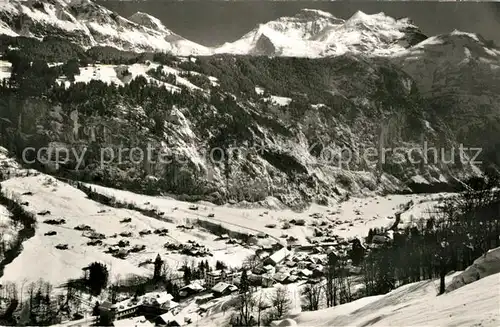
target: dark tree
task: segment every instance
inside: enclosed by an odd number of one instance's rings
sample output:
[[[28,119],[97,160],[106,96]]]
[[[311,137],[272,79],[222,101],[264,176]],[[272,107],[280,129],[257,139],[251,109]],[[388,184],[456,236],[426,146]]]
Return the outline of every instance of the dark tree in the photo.
[[[100,314],[100,305],[98,301],[97,301],[94,307],[93,306],[92,316],[99,316]]]
[[[191,282],[192,278],[192,272],[190,267],[186,266],[185,266],[183,270],[184,270],[183,277],[184,284],[187,285]]]
[[[93,262],[89,267],[89,273],[88,277],[87,284],[90,290],[93,295],[99,295],[104,288],[106,288],[108,282],[109,274],[107,267],[103,264],[98,262]]]
[[[243,270],[240,280],[240,293],[244,293],[248,291],[249,289],[249,283],[248,276],[246,268],[245,270]]]
[[[225,263],[221,261],[216,261],[215,269],[218,270],[225,270],[227,267]]]
[[[63,73],[68,79],[69,80],[73,82],[75,79],[75,75],[79,75],[80,73],[79,61],[76,59],[71,59],[65,63],[62,67],[62,71]]]

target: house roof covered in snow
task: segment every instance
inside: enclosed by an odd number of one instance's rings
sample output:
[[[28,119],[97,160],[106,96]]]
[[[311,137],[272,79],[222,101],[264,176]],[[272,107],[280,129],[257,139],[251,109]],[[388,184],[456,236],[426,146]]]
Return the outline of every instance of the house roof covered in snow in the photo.
[[[117,309],[117,311],[127,310],[139,306],[144,305],[148,306],[155,305],[159,305],[159,306],[172,308],[178,305],[178,304],[172,301],[173,296],[167,292],[151,292],[143,295],[135,299],[134,298],[130,298],[117,303],[112,306]]]
[[[180,291],[186,290],[188,289],[199,292],[203,291],[204,289],[200,284],[196,282],[193,282],[181,288]]]
[[[170,311],[168,312],[163,314],[159,316],[162,321],[167,324],[172,321],[176,319],[175,318],[174,314]]]
[[[143,301],[146,302],[146,299],[148,299],[161,305],[162,305],[172,300],[173,296],[167,292],[151,292],[142,296]]]
[[[222,293],[227,290],[232,291],[238,290],[237,289],[237,287],[233,285],[226,283],[222,282],[218,282],[211,290],[213,291],[211,292]]]
[[[143,316],[137,316],[139,317],[135,317],[127,319],[117,320],[113,322],[113,326],[116,327],[154,327],[154,324],[150,322]]]
[[[286,248],[282,248],[271,255],[268,259],[274,263],[279,263],[283,261],[288,255],[289,253],[287,249]]]
[[[279,282],[284,282],[290,275],[288,273],[280,272],[278,273],[276,273],[273,277],[273,279]]]

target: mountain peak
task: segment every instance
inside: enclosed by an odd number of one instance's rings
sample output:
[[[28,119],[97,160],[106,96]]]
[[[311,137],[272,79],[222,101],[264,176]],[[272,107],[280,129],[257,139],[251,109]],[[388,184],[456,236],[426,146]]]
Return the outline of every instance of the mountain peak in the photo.
[[[21,35],[27,35],[31,37],[42,38],[49,36],[61,36],[85,48],[97,46],[114,47],[122,50],[139,52],[150,51],[170,52],[175,55],[194,55],[207,54],[211,51],[205,47],[180,37],[165,27],[160,20],[146,13],[138,12],[127,19],[112,11],[90,0],[50,0],[24,1],[16,0],[4,1],[0,0],[0,33],[14,36]],[[22,21],[22,27],[15,22]]]
[[[320,10],[315,9],[311,9],[303,8],[305,9],[301,9],[298,14],[295,15],[295,17],[308,17],[313,18],[317,17],[332,18],[336,18],[331,13]]]
[[[228,53],[239,54],[260,53],[264,43],[266,51],[275,48],[274,55],[312,57],[320,57],[343,54],[347,52],[360,53],[371,55],[390,55],[415,44],[426,38],[408,19],[396,19],[381,13],[370,15],[358,10],[348,21],[337,18],[328,12],[312,9],[303,9],[294,16],[287,16],[262,24],[233,43],[226,43],[215,51],[219,53]],[[260,42],[259,47],[256,42]]]
[[[161,21],[157,18],[149,14],[142,12],[139,11],[127,18],[131,21],[146,27],[163,32],[167,30],[166,28]]]
[[[346,25],[351,26],[361,26],[370,27],[375,26],[388,28],[395,29],[393,28],[410,27],[415,27],[410,19],[407,18],[397,19],[387,15],[383,11],[375,14],[367,14],[361,11],[358,11],[353,15],[346,21]]]
[[[471,39],[478,42],[481,42],[482,37],[481,37],[475,33],[472,33],[461,31],[457,29],[454,29],[450,34],[450,35],[455,36],[470,38]]]

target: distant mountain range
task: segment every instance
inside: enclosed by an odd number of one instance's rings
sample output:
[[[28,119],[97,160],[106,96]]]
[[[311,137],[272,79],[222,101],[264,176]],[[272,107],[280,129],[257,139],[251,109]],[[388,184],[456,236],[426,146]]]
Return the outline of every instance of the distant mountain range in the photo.
[[[324,57],[346,53],[361,53],[369,55],[391,55],[399,52],[427,38],[409,19],[395,19],[382,13],[371,15],[358,12],[346,20],[335,17],[329,13],[318,10],[304,9],[292,17],[284,17],[259,25],[236,41],[214,48],[209,48],[190,41],[171,31],[158,19],[146,13],[138,12],[127,18],[89,0],[30,0],[26,1],[10,0],[0,4],[0,33],[15,36],[19,35],[40,38],[47,36],[62,36],[85,47],[100,46],[111,46],[122,50],[170,52],[175,55],[205,55],[225,53],[234,54],[267,55],[307,57]]]

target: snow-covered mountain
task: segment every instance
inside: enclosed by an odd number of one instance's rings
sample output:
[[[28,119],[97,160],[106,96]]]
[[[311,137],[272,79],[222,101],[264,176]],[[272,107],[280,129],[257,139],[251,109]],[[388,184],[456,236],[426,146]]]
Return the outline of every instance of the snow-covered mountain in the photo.
[[[140,52],[145,51],[153,51],[170,52],[176,55],[203,55],[211,52],[206,47],[187,40],[169,30],[156,18],[144,13],[136,13],[128,19],[89,0],[31,0],[27,1],[9,0],[0,3],[0,34],[6,34],[12,36],[24,36],[40,38],[47,36],[60,36],[85,47],[100,46],[112,46],[120,49]]]
[[[205,55],[225,53],[232,54],[294,56],[301,57],[322,57],[342,54],[347,52],[374,55],[388,55],[396,53],[427,38],[407,19],[395,19],[382,13],[369,15],[359,11],[347,20],[340,19],[329,13],[318,10],[304,9],[293,17],[283,17],[260,25],[235,42],[228,43],[216,48],[209,48],[188,40],[172,32],[157,18],[142,12],[138,12],[128,18],[123,17],[112,11],[89,0],[8,0],[0,3],[0,34],[41,38],[48,36],[59,36],[88,48],[94,46],[111,46],[119,49],[139,52],[146,51],[170,52],[175,55]]]
[[[225,44],[215,50],[216,53],[246,54],[257,54],[308,57],[322,57],[343,54],[347,52],[380,55],[390,55],[398,52],[425,39],[426,38],[414,24],[408,19],[395,19],[382,13],[369,15],[359,11],[347,20],[340,19],[329,13],[319,10],[303,9],[297,15],[290,17],[283,17],[260,25],[235,42]]]

